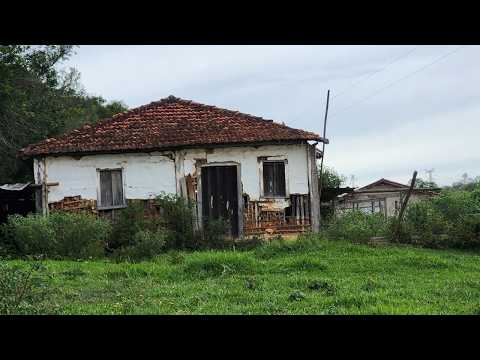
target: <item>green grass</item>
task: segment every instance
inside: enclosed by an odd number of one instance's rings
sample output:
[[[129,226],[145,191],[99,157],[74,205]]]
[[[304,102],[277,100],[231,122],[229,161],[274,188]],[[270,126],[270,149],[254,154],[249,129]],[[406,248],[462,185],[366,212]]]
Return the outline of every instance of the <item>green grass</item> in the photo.
[[[52,300],[64,314],[480,314],[480,256],[475,253],[421,249],[405,246],[372,246],[323,241],[319,245],[308,247],[268,247],[244,252],[212,251],[185,253],[181,256],[163,255],[153,261],[134,264],[103,261],[44,261],[54,293]],[[26,266],[28,262],[16,260],[8,263]]]

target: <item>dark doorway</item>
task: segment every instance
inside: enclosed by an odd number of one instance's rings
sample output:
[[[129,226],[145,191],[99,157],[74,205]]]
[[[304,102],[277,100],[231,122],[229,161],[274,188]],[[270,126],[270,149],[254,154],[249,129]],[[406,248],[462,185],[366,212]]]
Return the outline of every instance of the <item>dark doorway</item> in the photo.
[[[26,186],[22,189],[18,190],[8,190],[8,184],[4,184],[0,190],[0,224],[6,222],[9,215],[17,214],[25,216],[29,213],[35,213],[35,203],[34,192],[31,186]],[[13,185],[19,185],[18,183]]]
[[[207,166],[202,168],[201,172],[202,194],[202,208],[203,224],[206,225],[209,219],[216,219],[223,218],[228,222],[230,235],[237,238],[239,234],[238,203],[238,193],[237,170],[237,166]]]

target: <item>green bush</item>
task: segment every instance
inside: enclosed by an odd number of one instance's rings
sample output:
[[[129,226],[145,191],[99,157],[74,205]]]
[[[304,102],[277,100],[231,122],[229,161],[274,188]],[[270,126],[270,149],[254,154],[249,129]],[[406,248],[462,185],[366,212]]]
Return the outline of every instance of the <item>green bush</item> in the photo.
[[[25,314],[52,314],[57,312],[55,306],[49,301],[51,296],[52,291],[48,285],[45,269],[41,264],[37,263],[32,264],[27,270],[0,262],[0,315]]]
[[[379,213],[371,214],[366,214],[362,212],[352,210],[332,220],[328,225],[325,232],[328,238],[336,240],[339,239],[355,242],[366,243],[371,237],[380,236],[386,236],[389,223],[385,216]]]
[[[437,198],[422,201],[411,204],[408,208],[406,214],[404,224],[402,224],[400,242],[432,248],[475,248],[480,246],[480,212],[476,213],[478,209],[473,196],[464,191],[449,191],[442,194]]]
[[[144,205],[140,203],[130,203],[127,208],[118,211],[118,217],[113,222],[113,226],[111,236],[108,242],[108,249],[113,250],[134,245],[134,238],[137,233],[144,230],[156,231],[160,226],[159,219],[146,218]]]
[[[212,218],[205,222],[201,236],[201,247],[207,249],[220,249],[233,248],[234,242],[227,239],[226,234],[228,230],[228,222],[221,218],[217,219]]]
[[[171,232],[166,245],[168,249],[198,249],[200,246],[200,238],[195,234],[194,230],[195,208],[193,203],[182,197],[172,194],[167,194],[163,192],[156,198],[161,210],[160,220],[164,228],[168,229]]]
[[[47,216],[52,225],[56,240],[58,254],[62,257],[77,259],[98,258],[104,256],[106,243],[111,232],[111,225],[109,221],[97,217],[86,213],[77,213],[55,212]]]
[[[118,249],[114,252],[116,258],[120,260],[139,261],[150,259],[162,253],[168,237],[168,233],[164,231],[158,231],[154,232],[149,230],[140,230],[134,235],[132,244]]]
[[[56,242],[56,238],[53,226],[49,218],[39,215],[29,215],[25,217],[18,215],[11,215],[6,223],[2,226],[5,237],[9,243],[14,245],[18,255],[58,255],[57,252],[58,247]]]
[[[48,216],[30,215],[23,217],[18,215],[10,216],[7,223],[3,225],[3,232],[9,243],[14,244],[17,254],[21,256],[34,255],[43,255],[49,257],[71,258],[76,259],[94,258],[102,256],[111,228],[109,222],[89,214],[77,213],[55,212]]]

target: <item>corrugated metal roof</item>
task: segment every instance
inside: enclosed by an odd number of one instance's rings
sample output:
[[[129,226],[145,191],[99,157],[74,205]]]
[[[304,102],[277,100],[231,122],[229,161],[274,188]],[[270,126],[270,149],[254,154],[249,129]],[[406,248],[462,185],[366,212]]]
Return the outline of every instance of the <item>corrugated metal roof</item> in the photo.
[[[19,191],[23,190],[32,183],[29,182],[27,183],[22,183],[6,184],[0,185],[0,189],[2,190],[11,191]]]

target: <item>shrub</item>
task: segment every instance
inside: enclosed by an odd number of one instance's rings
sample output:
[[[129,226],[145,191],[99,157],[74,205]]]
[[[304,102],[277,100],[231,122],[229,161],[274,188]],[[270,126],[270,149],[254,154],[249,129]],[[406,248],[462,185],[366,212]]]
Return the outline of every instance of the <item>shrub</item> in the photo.
[[[162,226],[169,230],[170,230],[170,236],[168,237],[166,247],[170,249],[196,249],[200,247],[200,242],[194,231],[194,207],[192,203],[186,199],[177,195],[162,193],[156,198],[161,209],[161,215],[160,219]]]
[[[56,307],[49,302],[52,291],[47,285],[45,269],[41,264],[37,263],[32,264],[27,270],[22,269],[18,267],[12,267],[0,262],[0,314],[4,315],[17,314],[43,314],[56,312]]]
[[[389,222],[384,215],[378,213],[372,214],[366,214],[362,212],[352,210],[333,220],[328,224],[325,234],[331,239],[339,239],[363,243],[368,241],[372,237],[386,235]]]
[[[162,253],[168,237],[168,232],[164,231],[139,230],[134,236],[131,245],[120,248],[115,251],[115,257],[120,260],[139,261],[152,258]]]
[[[474,248],[480,246],[480,203],[476,197],[476,192],[446,190],[442,192],[438,197],[417,202],[410,205],[407,210],[404,223],[401,228],[400,242],[432,248]]]
[[[202,232],[202,241],[201,246],[202,248],[217,249],[223,249],[233,247],[234,243],[235,242],[227,240],[226,235],[229,227],[228,222],[221,218],[217,219],[211,218],[206,221]]]
[[[8,241],[14,245],[18,255],[44,255],[50,257],[72,258],[77,259],[83,258],[98,257],[103,255],[106,242],[110,233],[111,228],[109,222],[86,213],[77,213],[55,212],[48,216],[30,215],[24,217],[16,215],[9,217],[8,221],[3,227],[3,231]]]
[[[113,250],[134,245],[134,238],[136,233],[145,230],[155,230],[160,226],[158,220],[154,219],[150,219],[145,216],[145,210],[143,204],[139,203],[130,203],[128,207],[119,211],[119,215],[113,222],[113,226],[111,236],[108,242],[108,249]]]
[[[29,215],[25,217],[18,215],[9,216],[7,223],[3,225],[3,231],[9,243],[14,244],[17,251],[18,255],[58,255],[57,251],[58,247],[56,243],[56,238],[53,226],[49,218],[39,215]]]
[[[52,225],[56,240],[58,254],[62,257],[78,259],[94,258],[98,258],[103,256],[105,252],[105,247],[111,231],[111,225],[109,221],[97,217],[86,213],[77,213],[55,212],[48,217]]]

